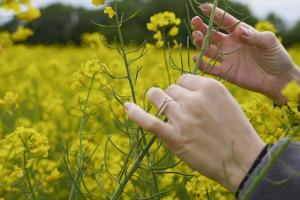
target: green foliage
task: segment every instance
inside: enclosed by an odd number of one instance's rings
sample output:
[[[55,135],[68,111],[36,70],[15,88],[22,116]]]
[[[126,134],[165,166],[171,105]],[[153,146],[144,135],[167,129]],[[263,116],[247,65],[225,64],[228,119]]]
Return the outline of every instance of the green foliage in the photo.
[[[73,8],[73,7],[60,4],[54,4],[41,10],[42,16],[37,20],[28,24],[28,27],[34,31],[34,36],[27,41],[32,44],[41,43],[45,44],[62,43],[74,42],[74,43],[79,44],[81,35],[86,32],[94,32],[99,30],[92,22],[95,22],[103,24],[107,24],[111,23],[108,17],[100,14],[102,10],[87,10],[83,8]],[[186,1],[178,0],[125,0],[119,3],[120,11],[123,11],[129,14],[140,10],[139,16],[125,24],[126,28],[126,32],[124,35],[124,41],[131,41],[134,43],[140,43],[145,39],[145,35],[152,42],[152,38],[149,32],[146,28],[146,24],[151,16],[155,13],[163,11],[170,11],[175,12],[178,17],[187,21],[186,5]],[[253,17],[251,11],[245,6],[239,3],[230,3],[230,4],[234,10],[238,10],[242,15],[235,13],[236,16],[241,19],[247,17],[246,22],[253,25],[257,22],[257,18]],[[178,37],[179,41],[185,44],[187,32],[184,23],[182,23]],[[14,20],[13,21],[3,26],[1,29],[12,31],[16,29],[18,21]],[[113,30],[109,29],[100,29],[100,30],[110,41],[114,41],[113,34]],[[220,6],[224,8],[225,6],[222,0]],[[235,11],[230,10],[231,13]],[[192,15],[196,14],[191,12]]]

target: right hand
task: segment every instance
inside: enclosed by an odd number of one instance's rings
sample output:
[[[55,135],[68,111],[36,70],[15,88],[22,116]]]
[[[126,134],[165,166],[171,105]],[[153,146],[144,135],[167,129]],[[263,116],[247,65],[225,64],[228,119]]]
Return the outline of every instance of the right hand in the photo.
[[[221,76],[232,66],[228,80],[228,81],[247,89],[262,93],[271,98],[276,104],[281,105],[286,103],[286,99],[281,95],[281,91],[287,83],[294,79],[300,79],[300,72],[287,52],[272,32],[260,32],[249,25],[240,21],[231,15],[227,13],[224,16],[224,10],[217,8],[215,23],[219,25],[223,21],[221,27],[228,32],[225,34],[214,30],[211,39],[211,43],[206,52],[206,56],[211,58],[216,56],[217,51],[219,50],[223,53],[233,52],[228,55],[223,55],[217,60],[221,62],[221,66],[214,67],[209,73],[217,76]],[[200,17],[194,17],[192,20],[192,24],[194,28],[193,38],[198,48],[201,48],[203,41],[208,29],[208,25],[204,24]],[[213,5],[207,3],[200,6],[203,13],[209,17],[212,11]],[[201,70],[204,70],[208,63],[202,62],[201,65]],[[194,60],[196,61],[197,57],[195,55]],[[231,52],[236,49],[236,51]]]
[[[151,102],[159,109],[166,98],[172,98],[164,112],[168,120],[166,123],[146,112],[134,103],[125,103],[129,118],[137,123],[142,127],[161,138],[172,152],[184,161],[191,167],[206,176],[216,181],[233,192],[237,190],[239,185],[257,157],[265,145],[245,116],[238,104],[229,92],[223,85],[214,79],[185,74],[179,79],[178,84],[173,84],[165,91],[158,88],[153,88],[149,90],[147,94]]]

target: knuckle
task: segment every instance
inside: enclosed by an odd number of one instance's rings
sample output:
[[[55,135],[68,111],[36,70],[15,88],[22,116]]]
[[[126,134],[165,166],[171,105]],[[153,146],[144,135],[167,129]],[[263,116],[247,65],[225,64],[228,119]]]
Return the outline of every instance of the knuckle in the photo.
[[[276,37],[275,33],[274,33],[270,31],[265,31],[265,33],[268,37],[272,38],[276,38]]]
[[[177,89],[177,85],[175,84],[171,84],[166,90],[167,93],[174,93]]]
[[[207,79],[204,81],[203,81],[201,89],[205,91],[218,90],[222,90],[225,86],[216,80],[214,79],[209,78]]]
[[[193,76],[190,74],[184,74],[183,76],[182,74],[178,80],[178,83],[181,84],[185,83],[186,81],[187,80],[191,78]]]
[[[147,93],[148,98],[152,99],[152,98],[158,94],[161,89],[159,88],[153,87],[149,89]]]
[[[189,110],[193,110],[195,105],[195,101],[196,103],[195,99],[196,100],[193,96],[189,98],[186,98],[185,103],[187,107]],[[197,102],[200,102],[198,100],[197,98]]]
[[[159,127],[159,123],[155,120],[149,120],[148,123],[147,123],[145,128],[151,132],[156,132]]]
[[[271,44],[276,45],[278,40],[276,34],[272,32],[268,31],[267,34]]]
[[[138,114],[138,112],[137,108],[134,107],[132,108],[128,111],[128,116],[130,119],[134,119],[132,118]]]
[[[224,12],[216,12],[216,13],[215,19],[218,20],[222,20],[220,19],[224,18]]]

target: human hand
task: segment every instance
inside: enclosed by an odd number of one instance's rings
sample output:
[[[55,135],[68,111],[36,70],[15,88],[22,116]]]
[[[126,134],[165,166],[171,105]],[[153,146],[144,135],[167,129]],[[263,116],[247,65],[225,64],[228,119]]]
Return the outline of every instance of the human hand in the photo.
[[[228,81],[247,89],[262,93],[271,98],[278,106],[286,103],[286,98],[281,95],[281,91],[287,83],[294,79],[300,81],[300,71],[295,65],[287,52],[272,32],[260,32],[249,25],[240,21],[231,15],[227,13],[224,16],[224,11],[218,8],[216,14],[215,23],[220,26],[228,33],[226,34],[214,30],[210,41],[211,45],[207,48],[206,55],[211,58],[215,58],[219,49],[222,54],[230,53],[227,55],[222,55],[217,59],[222,64],[213,68],[209,73],[218,76],[222,76],[232,66],[228,79]],[[208,26],[202,21],[200,17],[194,17],[192,20],[192,24],[194,28],[193,38],[197,47],[201,48],[205,36],[207,32]],[[211,13],[213,5],[207,3],[200,6],[203,13],[209,17]],[[202,61],[200,69],[204,70],[208,64]],[[193,60],[197,61],[197,56],[195,56]]]
[[[178,84],[171,85],[165,92],[159,88],[151,88],[147,94],[151,102],[158,108],[167,97],[173,98],[163,112],[169,120],[166,123],[149,114],[133,103],[125,103],[125,107],[128,113],[129,118],[137,123],[144,128],[161,138],[170,150],[194,169],[206,176],[218,182],[235,193],[240,183],[264,146],[263,142],[259,137],[245,116],[235,100],[222,84],[213,79],[191,75],[184,75],[179,79]]]

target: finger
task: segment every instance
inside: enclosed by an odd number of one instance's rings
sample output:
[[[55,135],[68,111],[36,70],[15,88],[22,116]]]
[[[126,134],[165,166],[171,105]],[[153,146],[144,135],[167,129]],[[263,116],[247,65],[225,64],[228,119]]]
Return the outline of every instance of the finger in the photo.
[[[181,76],[178,80],[177,84],[180,86],[189,90],[198,90],[201,86],[202,80],[200,79],[205,79],[204,77],[200,77],[196,75],[189,74],[185,74]]]
[[[163,103],[167,98],[173,98],[169,96],[169,95],[160,88],[151,88],[147,93],[147,95],[150,101],[154,104],[156,108],[160,109]],[[180,107],[178,103],[174,100],[169,102],[168,103],[163,112],[166,115],[168,119],[174,119],[180,109]]]
[[[238,37],[243,43],[253,46],[263,49],[277,45],[278,45],[278,40],[275,34],[271,32],[267,31],[263,32],[260,32],[253,28],[249,27],[239,26],[239,27],[234,33],[234,37]]]
[[[208,29],[208,25],[205,24],[199,16],[197,16],[192,19],[192,24],[194,28],[194,31],[198,31],[202,32],[203,35],[206,35]],[[213,29],[210,40],[211,43],[214,44],[220,43],[226,38],[226,34],[220,32]]]
[[[171,124],[168,124],[160,120],[154,116],[146,112],[141,108],[135,104],[133,103],[126,102],[124,105],[128,114],[129,119],[131,119],[142,127],[159,137],[163,140],[167,142],[171,142],[172,138],[174,138],[172,135],[174,132],[173,128]]]
[[[220,50],[221,49],[216,46],[211,44],[211,45],[208,46],[205,51],[205,56],[209,57],[210,58],[214,58],[212,59],[217,60],[221,62],[222,60],[222,59]],[[198,50],[202,50],[201,49],[203,42],[204,38],[197,32],[193,32],[194,40],[196,46]]]
[[[204,73],[220,77],[224,77],[223,76],[226,72],[227,71],[225,67],[221,65],[218,65],[214,62],[216,61],[208,62],[202,61],[200,65],[200,71],[204,72]],[[199,56],[194,56],[193,58],[195,62],[197,61],[198,57]]]
[[[217,8],[216,11],[216,15],[214,21],[217,25],[222,26],[220,27],[229,33],[233,31],[238,25],[240,21],[239,20],[223,10],[219,8]],[[204,15],[205,15],[208,17],[210,17],[213,7],[213,4],[207,3],[205,3],[201,5],[200,8]]]
[[[176,84],[173,84],[171,85],[167,88],[166,93],[177,101],[179,101],[183,100],[190,97],[189,96],[189,95],[191,91],[187,90],[187,89],[180,86]]]

